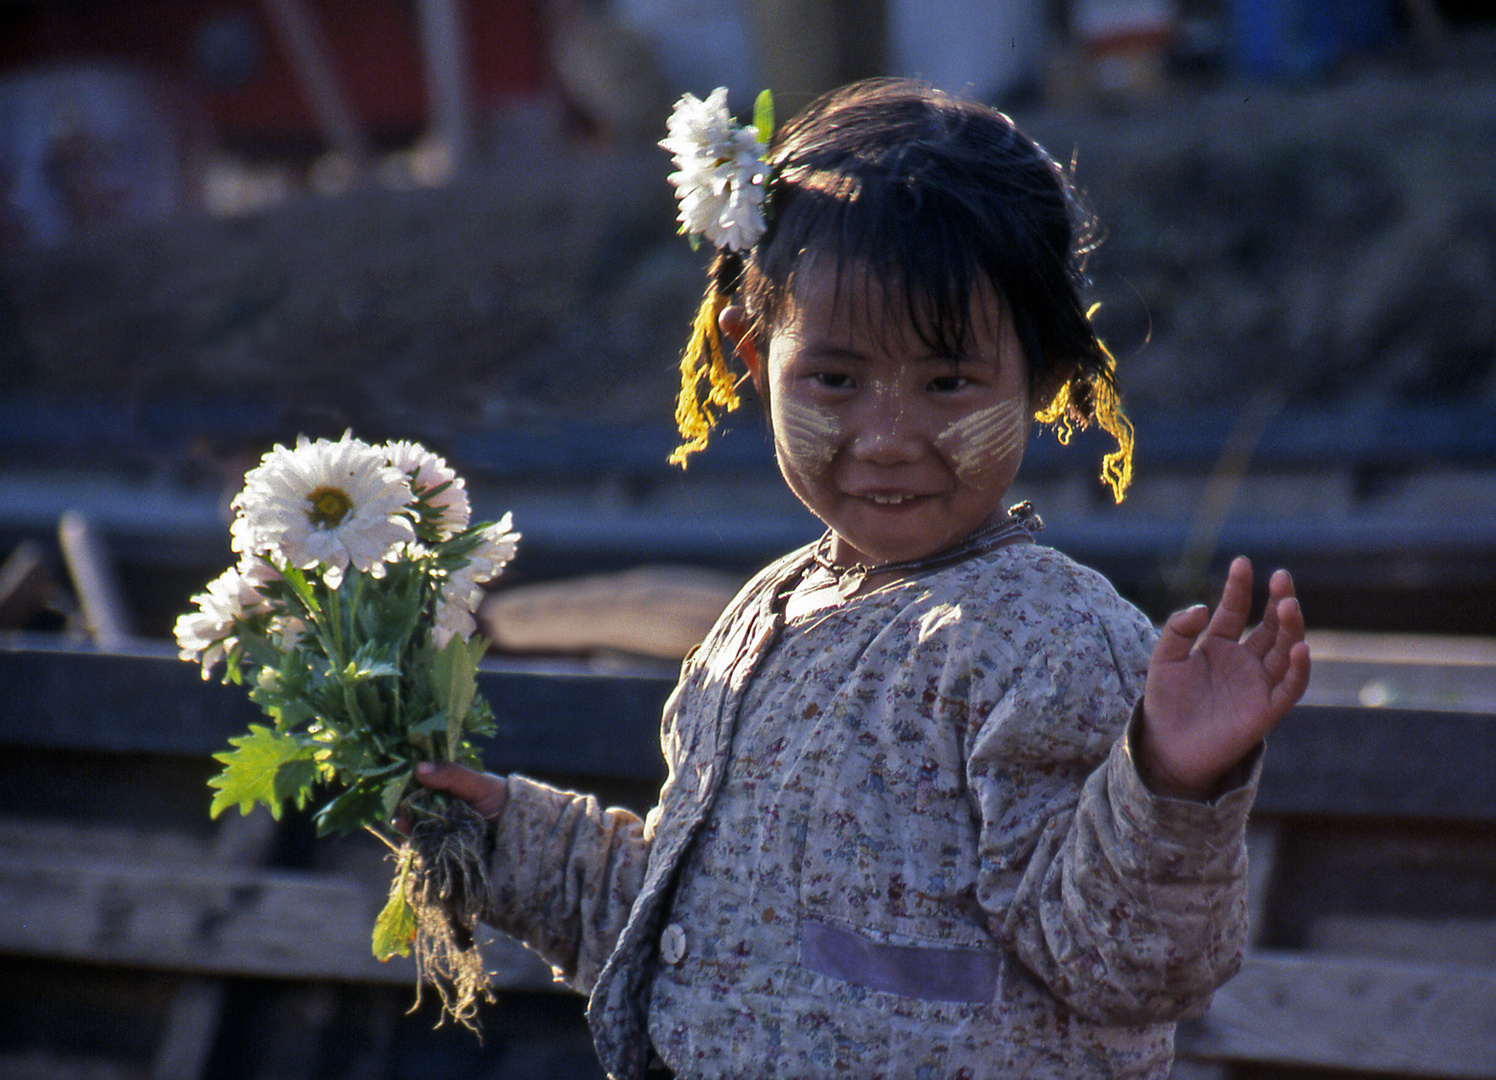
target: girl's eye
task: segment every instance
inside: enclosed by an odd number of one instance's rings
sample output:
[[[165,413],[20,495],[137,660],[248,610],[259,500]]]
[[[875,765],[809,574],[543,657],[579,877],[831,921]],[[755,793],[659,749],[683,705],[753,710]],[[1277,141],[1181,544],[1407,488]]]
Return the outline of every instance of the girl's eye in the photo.
[[[928,386],[930,391],[940,393],[951,393],[962,389],[971,383],[966,376],[954,375],[943,375],[931,379]]]
[[[810,375],[811,380],[820,386],[829,389],[846,389],[853,386],[853,382],[850,376],[844,373],[834,372],[817,372]]]

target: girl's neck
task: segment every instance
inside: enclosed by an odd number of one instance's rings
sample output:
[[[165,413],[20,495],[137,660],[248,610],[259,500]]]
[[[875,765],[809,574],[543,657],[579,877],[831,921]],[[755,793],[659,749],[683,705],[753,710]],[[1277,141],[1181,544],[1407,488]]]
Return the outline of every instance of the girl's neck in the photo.
[[[956,544],[923,558],[878,565],[839,563],[831,558],[833,532],[826,533],[811,552],[811,562],[786,600],[784,615],[790,620],[808,615],[906,578],[956,564],[999,547],[1028,541],[1044,524],[1026,501],[997,516]]]

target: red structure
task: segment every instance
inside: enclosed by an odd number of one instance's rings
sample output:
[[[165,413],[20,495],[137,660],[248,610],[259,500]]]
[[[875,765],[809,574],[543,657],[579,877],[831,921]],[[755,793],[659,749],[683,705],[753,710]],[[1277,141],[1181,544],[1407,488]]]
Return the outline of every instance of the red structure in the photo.
[[[285,42],[268,13],[269,4],[215,0],[59,0],[35,5],[6,5],[0,12],[0,77],[54,62],[113,61],[168,76],[198,97],[221,137],[234,142],[317,136],[320,127]],[[361,131],[372,135],[405,133],[425,127],[431,113],[417,0],[296,0],[325,50],[328,68]],[[505,97],[538,93],[547,78],[540,16],[532,0],[455,0],[464,34],[472,109],[481,115]]]

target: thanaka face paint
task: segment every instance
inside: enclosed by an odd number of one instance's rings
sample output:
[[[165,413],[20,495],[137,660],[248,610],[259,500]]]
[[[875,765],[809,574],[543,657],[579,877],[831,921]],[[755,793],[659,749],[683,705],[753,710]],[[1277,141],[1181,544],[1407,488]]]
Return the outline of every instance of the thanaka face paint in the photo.
[[[1029,426],[1026,400],[1006,400],[969,414],[953,422],[935,439],[935,443],[951,460],[958,475],[965,477],[977,474],[988,461],[1007,457],[1021,451],[1027,438]]]
[[[775,433],[780,452],[801,469],[821,469],[829,465],[836,453],[843,436],[843,429],[839,419],[833,412],[808,402],[792,400],[784,403],[777,416]]]
[[[1027,427],[1027,364],[1004,306],[989,288],[976,292],[967,346],[958,357],[935,355],[913,327],[902,296],[871,275],[850,283],[814,261],[797,273],[793,302],[767,336],[759,370],[780,469],[793,493],[833,531],[831,557],[839,562],[877,564],[917,559],[945,550],[1006,512],[1004,498],[1021,461]]]

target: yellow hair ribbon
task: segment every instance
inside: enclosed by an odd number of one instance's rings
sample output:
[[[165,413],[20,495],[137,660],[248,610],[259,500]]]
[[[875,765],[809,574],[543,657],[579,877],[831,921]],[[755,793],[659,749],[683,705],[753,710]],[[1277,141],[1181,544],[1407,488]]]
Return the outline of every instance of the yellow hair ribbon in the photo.
[[[1135,434],[1133,425],[1126,415],[1113,384],[1109,380],[1095,379],[1093,383],[1093,397],[1097,420],[1102,428],[1116,439],[1119,448],[1103,457],[1101,478],[1110,488],[1116,503],[1122,502],[1126,491],[1132,481]]]
[[[1116,503],[1122,502],[1133,475],[1134,428],[1124,409],[1111,379],[1097,373],[1089,378],[1090,394],[1093,417],[1088,418],[1073,408],[1071,382],[1064,384],[1047,405],[1034,414],[1038,422],[1054,426],[1057,439],[1063,446],[1068,444],[1077,427],[1085,427],[1092,418],[1118,442],[1118,449],[1103,457],[1100,479],[1110,488]],[[1106,359],[1108,375],[1115,371],[1115,359],[1103,344],[1101,350]]]
[[[728,365],[722,349],[719,318],[729,299],[712,286],[707,292],[695,317],[691,335],[680,363],[681,385],[677,400],[675,418],[683,443],[670,455],[669,463],[684,468],[688,455],[704,449],[719,412],[731,411],[739,405],[735,377]]]

